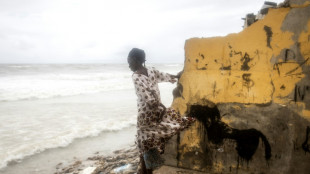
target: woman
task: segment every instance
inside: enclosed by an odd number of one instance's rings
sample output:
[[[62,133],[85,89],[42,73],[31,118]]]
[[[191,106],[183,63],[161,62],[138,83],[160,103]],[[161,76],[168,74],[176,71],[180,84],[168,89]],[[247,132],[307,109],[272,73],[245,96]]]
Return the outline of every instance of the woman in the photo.
[[[138,100],[137,99],[138,113],[136,143],[138,147],[140,155],[140,169],[139,173],[152,173],[152,170],[163,164],[163,160],[159,155],[164,153],[165,143],[175,134],[188,127],[191,123],[195,121],[193,118],[181,117],[173,108],[165,108],[160,99],[160,93],[158,87],[158,82],[169,82],[173,83],[176,82],[176,76],[160,72],[154,68],[147,69],[145,66],[145,54],[143,50],[134,47],[129,53],[128,58],[129,68],[134,72],[132,76]]]

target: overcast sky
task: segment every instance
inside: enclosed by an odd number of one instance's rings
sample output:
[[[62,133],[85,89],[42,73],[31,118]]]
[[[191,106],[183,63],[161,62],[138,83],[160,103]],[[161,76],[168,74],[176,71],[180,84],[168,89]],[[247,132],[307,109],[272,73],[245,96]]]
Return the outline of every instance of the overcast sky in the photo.
[[[242,30],[243,22],[242,18],[248,13],[258,13],[265,0],[140,0],[18,0],[0,0],[0,63],[126,63],[127,55],[131,48],[136,47],[144,49],[147,57],[147,62],[154,63],[182,63],[184,59],[184,44],[186,39],[197,37],[203,37],[224,36],[230,33],[236,33]],[[279,3],[283,0],[276,0],[272,2]]]

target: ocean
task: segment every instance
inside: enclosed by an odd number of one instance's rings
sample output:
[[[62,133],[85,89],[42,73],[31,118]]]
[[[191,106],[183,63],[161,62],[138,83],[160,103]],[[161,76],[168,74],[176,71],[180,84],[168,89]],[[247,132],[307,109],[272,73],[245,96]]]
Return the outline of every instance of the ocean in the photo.
[[[119,148],[125,148],[134,144],[134,140],[136,121],[136,97],[131,77],[132,73],[129,69],[127,64],[42,64],[38,65],[26,64],[15,65],[11,64],[6,65],[2,64],[0,68],[0,174],[23,173],[28,174],[54,173],[55,166],[59,163],[67,163],[77,158],[82,160],[96,153],[105,154],[110,154]],[[173,100],[172,91],[176,84],[162,83],[159,85],[162,101],[166,106],[170,106]],[[163,72],[176,74],[183,69],[183,64],[153,64],[152,66]]]

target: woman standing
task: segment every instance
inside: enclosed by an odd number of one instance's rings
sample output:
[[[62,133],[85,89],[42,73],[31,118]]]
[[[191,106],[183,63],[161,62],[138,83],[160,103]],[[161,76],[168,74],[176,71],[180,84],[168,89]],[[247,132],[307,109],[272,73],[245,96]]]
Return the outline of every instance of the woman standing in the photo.
[[[189,126],[189,125],[196,120],[190,117],[183,117],[172,108],[167,108],[161,103],[158,83],[163,82],[169,82],[173,83],[176,82],[176,76],[160,72],[154,68],[145,68],[145,54],[143,50],[136,48],[134,48],[129,52],[128,59],[129,68],[133,71],[132,77],[138,99],[137,98],[138,113],[136,143],[138,147],[140,155],[140,169],[139,173],[143,174],[146,173],[152,173],[152,170],[163,164],[163,160],[159,155],[164,153],[165,144],[171,137]]]

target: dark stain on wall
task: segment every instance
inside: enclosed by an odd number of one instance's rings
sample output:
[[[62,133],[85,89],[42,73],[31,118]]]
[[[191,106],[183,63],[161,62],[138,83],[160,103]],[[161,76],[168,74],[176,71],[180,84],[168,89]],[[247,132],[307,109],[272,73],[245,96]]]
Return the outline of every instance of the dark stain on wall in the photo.
[[[255,55],[251,57],[250,56],[247,52],[243,53],[242,51],[238,51],[234,50],[232,46],[230,45],[228,45],[229,49],[230,49],[229,56],[232,57],[235,55],[239,55],[240,56],[240,60],[242,64],[241,66],[241,70],[243,71],[247,71],[251,68],[249,64],[255,57],[258,57],[259,60],[259,51],[257,50],[255,51]],[[236,63],[233,64],[236,65]],[[255,65],[250,65],[253,66]]]
[[[307,125],[306,134],[306,138],[303,144],[302,143],[302,147],[306,154],[308,151],[310,154],[310,141],[309,143],[310,137],[310,127],[308,126]]]
[[[231,65],[227,66],[223,66],[219,69],[222,70],[231,70]]]
[[[286,62],[290,59],[295,59],[296,56],[295,55],[294,51],[293,51],[289,49],[285,49],[285,60],[284,61]]]
[[[243,86],[247,87],[249,89],[254,86],[254,81],[250,78],[251,74],[252,73],[245,73],[242,75],[243,83],[242,82]]]
[[[302,66],[307,63],[310,59],[309,57],[304,61],[299,64],[299,65],[294,68],[290,70],[285,73],[286,76],[299,75],[303,74],[303,72],[297,73],[294,72],[298,70],[298,69],[302,69]],[[280,67],[284,64],[297,64],[294,62],[277,62],[279,63],[275,63],[273,66],[273,68],[275,71],[276,69],[279,75],[281,74],[280,69]]]
[[[207,68],[205,67],[200,68],[196,67],[197,70],[207,70]]]
[[[216,95],[216,82],[215,80],[213,87],[213,97],[217,96]]]
[[[307,58],[306,60],[299,64],[300,65],[290,71],[287,72],[286,75],[294,75],[296,74],[291,74],[300,68],[302,68],[302,67],[310,58]]]
[[[234,83],[230,86],[234,86],[236,83],[237,82],[232,82]]]
[[[209,64],[205,64],[204,67],[198,67],[199,59],[197,59],[199,58],[195,59],[196,63],[196,70],[207,70],[207,65]],[[203,60],[205,58],[203,54],[199,53],[199,55]]]
[[[183,94],[182,96],[183,91],[183,87],[181,83],[178,83],[176,88],[174,88],[173,93],[173,98],[175,99],[179,97],[182,97],[184,100]]]
[[[199,53],[199,57],[200,55],[203,60],[205,58],[204,55]]]
[[[280,71],[279,66],[280,64],[281,66],[282,62],[278,63],[275,63],[273,66],[273,70],[277,70],[278,74],[279,75],[280,75]]]
[[[243,64],[241,66],[241,70],[246,71],[248,71],[250,68],[248,64],[251,60],[251,59],[248,54],[249,53],[245,53],[243,57],[240,59]]]
[[[265,33],[266,31],[267,41],[267,47],[271,48],[272,49],[271,45],[270,44],[273,33],[271,27],[265,25],[264,27]]]
[[[286,86],[285,88],[285,85],[282,85],[280,88],[281,90],[285,90]]]
[[[295,85],[294,100],[295,102],[299,101],[303,101],[308,93],[309,96],[310,92],[310,86],[304,85]]]
[[[234,51],[234,55],[240,54],[238,55],[242,56],[242,52],[241,51],[235,52],[237,51]]]
[[[209,64],[205,64],[204,67],[198,67],[198,65],[196,65],[196,70],[207,70],[207,65]]]
[[[255,129],[249,129],[241,130],[229,127],[228,125],[221,121],[220,113],[217,106],[212,107],[197,105],[191,105],[188,113],[199,121],[202,122],[205,128],[207,136],[209,141],[215,144],[220,145],[222,144],[224,139],[231,139],[236,141],[237,145],[236,149],[239,156],[240,157],[248,162],[252,157],[256,151],[259,143],[259,139],[260,137],[265,147],[265,159],[268,160],[271,158],[271,147],[267,139],[264,134],[259,131]]]

